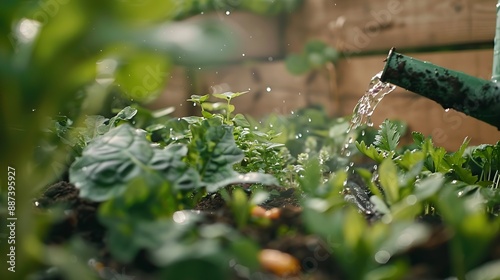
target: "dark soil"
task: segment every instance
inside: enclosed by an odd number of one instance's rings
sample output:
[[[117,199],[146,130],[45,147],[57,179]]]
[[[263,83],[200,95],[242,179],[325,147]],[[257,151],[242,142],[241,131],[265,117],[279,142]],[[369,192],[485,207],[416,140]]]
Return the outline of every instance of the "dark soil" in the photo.
[[[271,221],[271,225],[267,227],[256,227],[248,226],[241,232],[255,241],[263,248],[276,249],[290,254],[300,260],[302,275],[292,279],[314,279],[325,280],[346,279],[341,270],[337,265],[330,248],[321,238],[307,233],[302,223],[301,212],[294,190],[277,187],[272,187],[267,190],[274,194],[261,206],[266,209],[280,208],[280,217]],[[60,182],[48,188],[34,203],[41,213],[56,207],[63,207],[65,215],[63,219],[53,225],[43,240],[48,244],[61,244],[73,237],[79,237],[100,250],[96,257],[104,266],[113,268],[117,271],[121,271],[125,268],[118,263],[114,262],[107,250],[104,240],[106,230],[97,220],[97,211],[99,204],[78,197],[78,190],[72,184],[65,182]],[[404,257],[410,260],[412,265],[411,274],[404,279],[444,279],[450,276],[449,251],[448,245],[451,235],[441,225],[440,220],[433,217],[422,217],[421,221],[432,225],[434,230],[432,238],[427,242],[404,253]],[[207,218],[204,223],[220,222],[235,226],[232,216],[225,202],[219,194],[211,194],[202,199],[195,209],[205,212]],[[126,266],[127,275],[144,275],[134,279],[152,279],[146,275],[156,269],[141,252],[133,263]],[[490,259],[500,258],[500,236],[491,247],[490,254],[485,258]],[[268,272],[263,271],[260,279],[281,279],[273,276]],[[36,279],[64,279],[55,277],[41,277]],[[282,234],[284,229],[294,229],[286,234]],[[234,279],[240,279],[235,273]]]

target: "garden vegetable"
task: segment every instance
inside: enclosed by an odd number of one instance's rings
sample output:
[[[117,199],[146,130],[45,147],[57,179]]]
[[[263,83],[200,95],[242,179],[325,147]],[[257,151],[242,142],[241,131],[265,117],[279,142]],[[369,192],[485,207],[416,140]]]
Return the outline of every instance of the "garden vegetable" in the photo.
[[[298,274],[300,270],[300,264],[298,260],[294,257],[289,254],[281,252],[277,250],[269,249],[262,249],[259,254],[259,261],[262,266],[267,270],[271,271],[276,275],[280,277],[288,277],[293,276]]]

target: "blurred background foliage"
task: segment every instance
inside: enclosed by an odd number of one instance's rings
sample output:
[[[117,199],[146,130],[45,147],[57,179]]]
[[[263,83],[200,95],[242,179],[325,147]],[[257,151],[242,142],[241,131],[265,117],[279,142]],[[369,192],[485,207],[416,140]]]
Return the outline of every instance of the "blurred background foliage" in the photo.
[[[0,4],[0,96],[0,124],[1,186],[2,215],[6,215],[5,197],[7,166],[16,168],[16,215],[20,218],[17,225],[18,241],[17,249],[19,265],[26,267],[30,265],[23,253],[30,252],[30,258],[40,258],[40,248],[29,234],[33,232],[31,200],[35,191],[44,186],[66,169],[66,155],[60,146],[56,135],[47,132],[49,125],[57,118],[63,116],[78,122],[81,116],[98,113],[109,91],[119,93],[133,101],[148,101],[159,94],[167,82],[168,74],[174,64],[192,66],[216,63],[237,48],[228,26],[223,26],[215,20],[177,21],[191,16],[210,12],[225,13],[236,9],[249,11],[265,15],[275,15],[295,9],[300,5],[301,0],[160,0],[117,0],[107,1],[85,0],[48,0],[30,1],[2,0]],[[5,257],[2,253],[2,264]]]

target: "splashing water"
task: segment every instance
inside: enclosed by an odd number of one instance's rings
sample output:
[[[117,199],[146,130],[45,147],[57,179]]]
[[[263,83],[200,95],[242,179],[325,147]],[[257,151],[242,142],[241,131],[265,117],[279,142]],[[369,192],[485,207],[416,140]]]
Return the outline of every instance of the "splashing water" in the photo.
[[[377,106],[383,98],[386,95],[393,91],[397,87],[389,83],[382,82],[380,79],[382,74],[382,71],[378,73],[371,79],[368,90],[366,92],[361,98],[356,105],[353,111],[353,116],[349,127],[346,133],[348,133],[353,129],[355,129],[365,124],[369,126],[373,126],[371,119],[372,114]]]
[[[371,118],[377,106],[386,94],[387,95],[397,87],[389,83],[382,82],[380,79],[383,72],[382,71],[373,76],[370,82],[368,89],[355,106],[350,124],[346,132],[348,139],[343,146],[340,155],[349,159],[351,155],[349,148],[354,141],[351,131],[363,125],[374,126]],[[345,168],[345,171],[348,175],[343,183],[343,192],[345,200],[353,202],[362,212],[369,215],[373,214],[373,205],[370,201],[369,195],[367,194],[366,189],[353,182],[349,182],[351,170],[355,163],[351,161]],[[380,251],[376,257],[378,262],[387,262],[387,256],[385,251]],[[364,131],[362,131],[360,135],[364,135]],[[373,176],[378,176],[376,172]]]
[[[383,72],[382,71],[373,76],[370,82],[368,89],[358,102],[355,107],[353,111],[353,116],[351,120],[350,124],[346,132],[348,135],[352,130],[357,128],[365,124],[369,126],[373,126],[373,122],[371,121],[371,117],[375,109],[382,99],[386,95],[393,91],[397,87],[391,84],[380,81],[381,76]],[[354,139],[350,135],[347,141],[342,148],[341,155],[348,157],[350,156],[349,146],[353,143]],[[350,170],[348,166],[346,171]]]

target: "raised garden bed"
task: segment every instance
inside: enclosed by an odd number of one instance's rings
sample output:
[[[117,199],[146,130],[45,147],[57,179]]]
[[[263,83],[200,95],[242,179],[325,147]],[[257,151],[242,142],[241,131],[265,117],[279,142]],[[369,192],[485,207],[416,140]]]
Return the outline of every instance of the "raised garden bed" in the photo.
[[[34,211],[49,218],[44,243],[54,247],[67,246],[76,260],[61,266],[48,267],[34,279],[67,279],[67,266],[89,265],[88,274],[103,279],[448,279],[453,276],[462,279],[497,279],[500,257],[498,169],[500,164],[500,144],[467,147],[467,140],[458,151],[450,153],[433,145],[432,140],[413,132],[413,143],[402,148],[398,143],[405,130],[404,124],[385,121],[378,131],[368,128],[345,134],[349,120],[328,118],[319,108],[308,108],[287,116],[271,116],[259,122],[232,113],[231,100],[243,93],[225,93],[214,96],[226,101],[219,103],[209,102],[209,96],[194,96],[190,99],[202,109],[202,117],[171,118],[154,114],[141,108],[127,107],[112,118],[88,116],[85,128],[67,127],[68,122],[58,121],[56,130],[73,149],[75,158],[66,176],[45,190],[34,201]],[[82,247],[92,248],[91,252],[83,253]],[[358,140],[349,143],[350,136]]]

